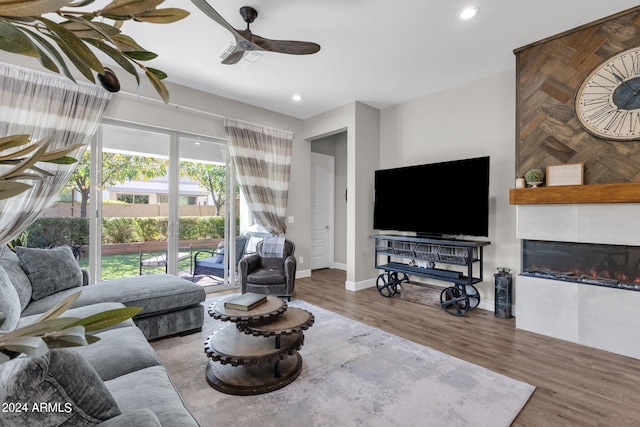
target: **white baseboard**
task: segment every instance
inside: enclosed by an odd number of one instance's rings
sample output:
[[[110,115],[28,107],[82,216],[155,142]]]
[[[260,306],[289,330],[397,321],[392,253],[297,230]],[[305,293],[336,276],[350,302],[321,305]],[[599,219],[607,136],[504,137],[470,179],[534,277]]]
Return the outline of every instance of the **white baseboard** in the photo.
[[[296,270],[296,274],[295,277],[296,279],[301,278],[311,277],[311,270],[309,269],[305,270]]]
[[[332,268],[335,269],[341,270],[343,271],[347,271],[347,265],[343,263],[338,263],[334,262]]]
[[[356,282],[348,281],[345,282],[345,289],[347,290],[354,291],[358,291],[370,288],[376,286],[376,281],[377,277],[372,279],[368,279],[363,281]]]

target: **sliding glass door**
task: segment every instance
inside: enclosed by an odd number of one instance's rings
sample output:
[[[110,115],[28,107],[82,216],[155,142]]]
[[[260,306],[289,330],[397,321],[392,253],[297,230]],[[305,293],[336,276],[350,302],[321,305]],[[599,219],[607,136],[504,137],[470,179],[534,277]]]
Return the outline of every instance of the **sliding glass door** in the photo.
[[[159,129],[107,121],[101,127],[89,153],[91,168],[91,187],[87,194],[86,206],[90,224],[91,242],[89,264],[92,282],[142,274],[165,273],[173,274],[206,286],[227,287],[236,285],[229,277],[235,277],[234,271],[220,277],[204,274],[194,275],[195,257],[198,251],[213,252],[227,235],[233,235],[236,221],[235,198],[228,198],[230,182],[226,141]]]
[[[167,203],[162,203],[162,197],[169,194],[169,162],[171,139],[169,134],[153,130],[106,123],[101,126],[95,165],[92,191],[95,201],[96,229],[99,233],[100,255],[96,259],[96,280],[103,280],[155,272],[168,272],[167,261],[168,241],[171,231],[168,214]]]
[[[226,241],[225,237],[235,235],[232,225],[236,222],[233,207],[235,201],[228,198],[228,190],[231,181],[228,165],[227,147],[224,142],[178,134],[178,145],[180,150],[179,177],[179,200],[178,207],[180,244],[183,252],[189,249],[193,252],[191,277],[193,281],[203,286],[213,286],[219,289],[235,286],[234,280],[229,281],[229,277],[235,278],[234,269],[219,271],[208,268],[200,268],[211,261],[210,257],[219,258],[223,265],[235,266],[231,259],[232,253],[221,248],[234,244]],[[230,222],[226,217],[231,213]]]

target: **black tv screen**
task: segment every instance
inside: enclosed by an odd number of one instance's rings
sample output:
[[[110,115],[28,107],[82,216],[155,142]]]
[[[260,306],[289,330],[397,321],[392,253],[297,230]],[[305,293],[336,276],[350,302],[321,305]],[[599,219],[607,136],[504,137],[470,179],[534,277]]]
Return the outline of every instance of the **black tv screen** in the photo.
[[[489,156],[375,171],[374,230],[415,232],[419,235],[432,235],[436,236],[451,235],[488,236],[489,194],[489,167]]]

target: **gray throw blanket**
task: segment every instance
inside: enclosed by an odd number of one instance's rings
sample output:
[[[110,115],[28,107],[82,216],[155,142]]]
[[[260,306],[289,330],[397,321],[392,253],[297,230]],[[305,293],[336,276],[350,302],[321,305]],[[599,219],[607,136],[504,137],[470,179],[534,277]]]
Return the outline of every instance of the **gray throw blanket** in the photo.
[[[262,256],[268,258],[282,258],[284,253],[284,245],[285,239],[282,235],[277,237],[268,237],[263,240],[262,252]]]

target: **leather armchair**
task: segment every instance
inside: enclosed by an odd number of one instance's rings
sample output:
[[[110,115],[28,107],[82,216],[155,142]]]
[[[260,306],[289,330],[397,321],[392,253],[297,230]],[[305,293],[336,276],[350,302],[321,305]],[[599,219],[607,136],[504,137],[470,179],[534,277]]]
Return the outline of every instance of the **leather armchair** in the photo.
[[[239,269],[242,293],[250,292],[275,295],[282,297],[287,297],[290,302],[292,294],[293,295],[297,263],[295,257],[295,244],[289,240],[285,239],[282,257],[275,257],[265,256],[264,245],[264,241],[258,242],[255,254],[249,255],[240,260]]]

